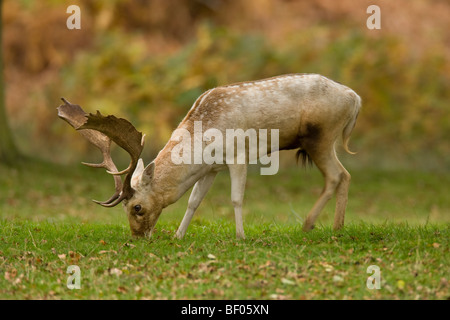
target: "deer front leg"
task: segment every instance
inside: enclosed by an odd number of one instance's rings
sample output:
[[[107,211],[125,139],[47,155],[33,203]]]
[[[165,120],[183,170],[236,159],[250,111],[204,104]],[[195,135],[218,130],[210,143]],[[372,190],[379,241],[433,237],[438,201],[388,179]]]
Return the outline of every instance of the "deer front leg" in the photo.
[[[227,167],[229,167],[231,182],[231,198],[235,213],[236,229],[236,235],[237,239],[244,239],[245,237],[243,225],[242,210],[243,199],[245,190],[246,179],[247,173],[247,164],[234,164]]]
[[[179,239],[183,238],[189,225],[194,214],[207,192],[210,188],[213,182],[217,172],[211,172],[206,175],[197,181],[193,188],[193,189],[189,198],[188,205],[186,212],[180,225],[176,233],[176,237]]]

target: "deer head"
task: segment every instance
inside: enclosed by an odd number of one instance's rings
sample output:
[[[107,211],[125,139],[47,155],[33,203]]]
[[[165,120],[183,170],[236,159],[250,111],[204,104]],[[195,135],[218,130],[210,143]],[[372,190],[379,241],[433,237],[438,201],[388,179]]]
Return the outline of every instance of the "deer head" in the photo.
[[[139,157],[143,149],[145,135],[137,131],[131,123],[124,119],[112,115],[102,116],[98,110],[96,114],[86,114],[79,105],[75,105],[62,98],[64,104],[58,107],[58,116],[77,130],[90,142],[102,152],[103,160],[100,164],[82,163],[88,166],[96,168],[105,168],[109,174],[113,175],[115,183],[115,192],[111,198],[103,202],[94,200],[93,201],[105,207],[113,207],[122,202],[127,213],[131,231],[134,236],[149,236],[162,210],[156,201],[152,200],[151,184],[155,165],[152,161],[145,169],[143,162]],[[112,140],[131,156],[131,161],[127,169],[119,172],[111,157],[110,150]],[[119,176],[125,175],[124,182]]]

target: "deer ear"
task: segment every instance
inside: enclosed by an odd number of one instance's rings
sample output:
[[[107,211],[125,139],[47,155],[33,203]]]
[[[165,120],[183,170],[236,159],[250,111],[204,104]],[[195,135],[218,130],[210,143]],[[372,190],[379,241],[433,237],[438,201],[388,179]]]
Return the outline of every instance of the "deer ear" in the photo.
[[[153,162],[151,162],[144,170],[142,174],[141,181],[145,184],[149,184],[151,181],[153,177],[155,167],[155,163]]]
[[[131,180],[131,185],[132,189],[136,189],[139,184],[140,183],[142,174],[144,170],[144,164],[142,159],[140,158],[138,161],[135,171],[133,173]]]

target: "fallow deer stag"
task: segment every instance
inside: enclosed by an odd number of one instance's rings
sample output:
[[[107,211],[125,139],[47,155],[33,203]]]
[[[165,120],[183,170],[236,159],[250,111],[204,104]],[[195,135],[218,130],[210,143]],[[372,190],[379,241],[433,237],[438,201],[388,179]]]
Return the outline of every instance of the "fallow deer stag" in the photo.
[[[337,158],[335,148],[336,141],[341,137],[344,149],[349,153],[348,142],[361,106],[361,98],[350,88],[317,74],[290,74],[261,80],[239,83],[208,90],[199,97],[175,131],[185,130],[193,137],[195,122],[201,122],[205,130],[214,129],[225,134],[228,129],[278,130],[277,148],[264,147],[267,155],[279,150],[298,149],[297,156],[302,156],[304,161],[313,161],[325,178],[325,186],[320,196],[307,216],[303,226],[304,231],[311,231],[319,214],[331,197],[336,193],[334,230],[343,227],[350,180],[350,175]],[[140,157],[143,147],[144,137],[127,120],[99,114],[87,114],[77,105],[73,105],[63,98],[64,104],[58,108],[58,115],[70,124],[101,150],[104,160],[101,164],[86,164],[95,167],[105,168],[114,176],[116,193],[106,202],[96,202],[103,206],[112,207],[123,201],[133,236],[150,236],[163,209],[176,201],[190,188],[194,186],[189,199],[186,213],[175,235],[181,239],[184,235],[195,211],[211,186],[218,171],[229,168],[231,182],[231,199],[234,208],[237,238],[244,238],[242,208],[248,163],[234,161],[243,151],[247,160],[249,150],[238,150],[232,159],[223,155],[224,162],[195,164],[183,163],[175,164],[171,155],[179,143],[180,137],[173,136],[153,161],[145,167]],[[131,154],[131,162],[127,169],[119,172],[111,159],[110,152],[111,140]],[[183,144],[194,144],[196,139],[186,139]],[[208,144],[206,139],[200,142],[204,146]],[[123,184],[120,176],[126,174]],[[260,143],[257,148],[261,150]]]

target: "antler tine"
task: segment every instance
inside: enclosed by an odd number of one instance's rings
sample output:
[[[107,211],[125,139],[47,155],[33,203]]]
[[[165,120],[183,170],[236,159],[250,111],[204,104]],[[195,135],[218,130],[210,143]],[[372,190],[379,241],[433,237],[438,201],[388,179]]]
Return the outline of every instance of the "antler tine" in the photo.
[[[129,166],[125,169],[119,172],[113,171],[108,171],[106,172],[112,175],[122,175],[127,173],[134,172],[136,162],[135,164],[134,161],[132,161]],[[145,134],[143,134],[140,142],[142,147],[144,146],[145,140]],[[134,168],[133,169],[133,170],[130,169]]]
[[[96,200],[92,199],[92,201],[103,206],[108,207],[109,207],[111,203],[120,197],[120,192],[118,193],[116,192],[111,198],[103,202]],[[117,205],[115,204],[110,207]],[[119,202],[123,200],[122,198]]]
[[[105,168],[105,166],[104,162],[103,162],[99,164],[95,164],[91,163],[81,162],[84,166],[85,165],[89,167],[96,168]]]
[[[116,175],[118,176],[123,175],[129,173],[131,168],[132,168],[132,163],[130,163],[130,165],[125,169],[119,172],[109,171],[107,169],[107,173],[111,174],[112,175]]]
[[[98,200],[92,200],[96,203],[105,207],[113,207],[120,203],[122,201],[127,198],[127,195],[125,193],[121,193],[117,195],[116,194],[111,197],[110,199],[104,202],[96,201]]]
[[[115,206],[125,199],[126,199],[130,196],[131,196],[134,191],[131,187],[131,182],[130,184],[131,179],[131,175],[127,175],[125,179],[124,188],[124,190],[120,192],[116,192],[109,200],[102,202],[94,200],[92,200],[96,203],[105,207],[113,207]],[[126,191],[126,186],[130,186],[128,191]]]
[[[114,194],[111,198],[106,201],[103,202],[99,201],[93,199],[92,201],[96,203],[105,207],[114,207],[124,199],[124,197],[121,197],[121,194]]]
[[[113,170],[117,173],[117,169],[111,158],[109,153],[103,153],[103,155],[104,159],[102,163],[96,164],[82,162],[84,165],[95,168],[105,168],[107,172],[112,172],[109,170]],[[107,200],[103,202],[100,202],[96,200],[92,200],[95,202],[99,204],[108,204],[117,199],[119,196],[122,190],[123,186],[120,176],[114,175],[116,176],[113,176],[115,183],[115,193]]]

